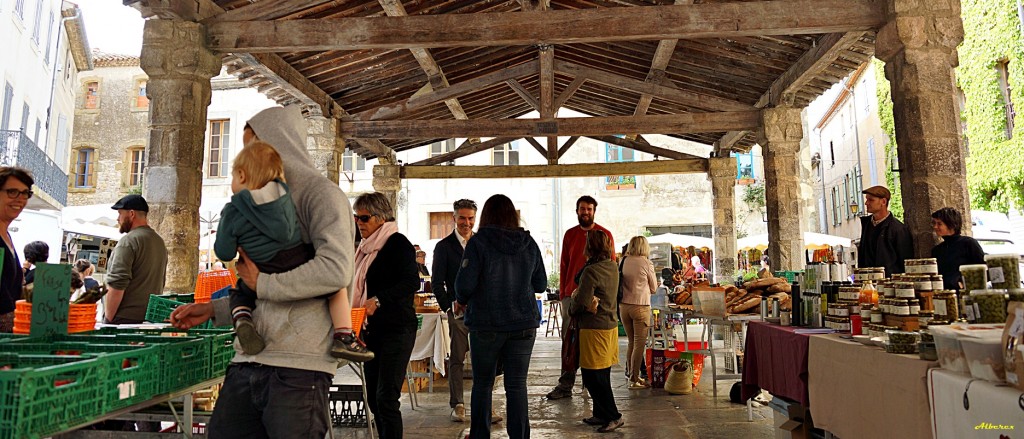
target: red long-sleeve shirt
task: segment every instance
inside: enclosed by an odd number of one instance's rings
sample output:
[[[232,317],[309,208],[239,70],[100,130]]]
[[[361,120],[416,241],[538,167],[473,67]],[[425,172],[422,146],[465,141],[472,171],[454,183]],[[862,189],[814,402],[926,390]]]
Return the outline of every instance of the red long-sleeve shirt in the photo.
[[[561,255],[559,277],[560,284],[559,291],[559,297],[562,299],[569,297],[578,286],[575,280],[576,274],[582,269],[586,262],[585,250],[587,231],[582,229],[579,225],[567,230],[564,235],[561,250]],[[602,231],[607,234],[611,244],[611,249],[615,248],[613,236],[608,230],[595,223],[591,230],[597,230]]]

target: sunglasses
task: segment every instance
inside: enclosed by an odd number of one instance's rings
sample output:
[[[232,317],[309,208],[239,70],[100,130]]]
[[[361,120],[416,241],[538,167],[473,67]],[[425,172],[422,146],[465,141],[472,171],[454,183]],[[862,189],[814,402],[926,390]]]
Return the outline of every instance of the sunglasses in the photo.
[[[11,188],[13,189],[6,189],[4,190],[9,198],[13,199],[22,196],[26,199],[30,199],[34,195],[33,191],[29,190],[20,191],[20,190]]]
[[[367,224],[374,215],[356,215],[354,214],[353,216],[355,220],[360,221]]]

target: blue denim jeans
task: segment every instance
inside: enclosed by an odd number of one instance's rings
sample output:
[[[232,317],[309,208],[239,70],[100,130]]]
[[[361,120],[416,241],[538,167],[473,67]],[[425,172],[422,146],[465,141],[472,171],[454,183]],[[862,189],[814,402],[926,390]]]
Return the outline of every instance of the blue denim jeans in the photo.
[[[492,392],[496,371],[496,364],[500,361],[503,365],[507,412],[505,420],[508,435],[510,439],[530,438],[530,429],[527,403],[526,380],[536,336],[536,328],[507,332],[479,331],[470,331],[470,351],[473,367],[473,384],[471,400],[471,428],[469,438],[490,438]]]
[[[329,424],[328,409],[328,390],[333,377],[327,373],[251,363],[233,363],[228,367],[224,383],[209,424],[208,433],[210,438],[322,438],[326,435]]]

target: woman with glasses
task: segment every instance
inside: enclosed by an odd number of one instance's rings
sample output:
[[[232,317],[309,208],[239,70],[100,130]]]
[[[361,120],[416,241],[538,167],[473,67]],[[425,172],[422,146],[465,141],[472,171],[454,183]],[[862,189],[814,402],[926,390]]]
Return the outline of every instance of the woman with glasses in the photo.
[[[13,331],[15,303],[21,296],[23,280],[23,273],[20,260],[14,246],[8,229],[24,208],[32,194],[31,188],[34,183],[33,178],[28,170],[16,167],[0,167],[0,227],[4,243],[3,253],[2,272],[0,272],[0,333],[9,333]]]
[[[417,322],[413,299],[419,287],[418,267],[412,243],[398,231],[393,208],[385,195],[376,192],[358,196],[353,207],[355,220],[361,239],[356,255],[356,268],[353,289],[353,308],[366,308],[366,325],[362,335],[368,348],[375,353],[375,358],[365,364],[365,381],[368,391],[368,405],[376,420],[376,424],[381,438],[403,438],[403,426],[399,400],[403,381],[416,337]]]

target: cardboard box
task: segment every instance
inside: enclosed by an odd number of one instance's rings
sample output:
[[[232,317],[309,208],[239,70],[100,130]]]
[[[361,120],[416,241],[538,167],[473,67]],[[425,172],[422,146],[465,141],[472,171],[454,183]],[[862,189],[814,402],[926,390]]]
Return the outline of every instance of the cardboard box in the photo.
[[[806,408],[795,402],[790,402],[778,397],[774,397],[769,403],[769,407],[773,409],[774,430],[776,439],[809,439],[812,426],[810,419],[810,413]]]

